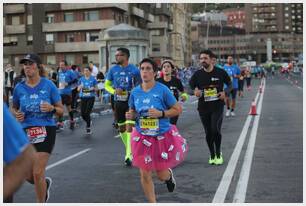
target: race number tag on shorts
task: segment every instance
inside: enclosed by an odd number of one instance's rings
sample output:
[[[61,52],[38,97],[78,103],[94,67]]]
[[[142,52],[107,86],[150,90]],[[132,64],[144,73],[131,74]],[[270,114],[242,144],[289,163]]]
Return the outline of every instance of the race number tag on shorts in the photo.
[[[59,83],[59,89],[64,89],[65,87],[65,83]]]
[[[116,100],[119,101],[128,101],[128,92],[127,91],[123,91],[121,95],[116,94]]]
[[[44,127],[34,127],[27,129],[27,135],[29,139],[30,143],[34,144],[44,142],[47,135],[46,128]]]
[[[206,88],[208,89],[204,89],[204,100],[208,102],[209,101],[214,101],[219,100],[217,90],[217,88]]]
[[[141,130],[142,130],[144,134],[149,135],[154,135],[158,133],[159,127],[159,119],[147,118],[140,118],[139,121]]]
[[[97,84],[98,89],[101,90],[105,88],[104,85],[105,84],[101,82]]]

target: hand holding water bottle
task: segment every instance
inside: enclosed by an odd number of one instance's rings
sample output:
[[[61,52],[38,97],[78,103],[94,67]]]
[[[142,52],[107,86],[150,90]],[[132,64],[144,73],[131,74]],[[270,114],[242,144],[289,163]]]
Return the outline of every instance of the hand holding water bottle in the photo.
[[[43,112],[51,112],[54,108],[54,106],[50,104],[46,101],[41,100],[40,105],[40,110]]]

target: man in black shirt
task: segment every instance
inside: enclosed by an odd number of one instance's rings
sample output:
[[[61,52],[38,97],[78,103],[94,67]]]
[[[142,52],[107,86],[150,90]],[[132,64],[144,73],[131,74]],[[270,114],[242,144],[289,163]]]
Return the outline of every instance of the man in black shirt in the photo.
[[[157,79],[157,81],[167,86],[175,97],[178,102],[180,96],[181,98],[182,103],[183,102],[187,100],[188,96],[184,91],[184,88],[180,79],[176,78],[177,77],[173,75],[172,72],[175,69],[174,64],[171,60],[164,60],[161,65],[163,76]],[[176,125],[179,116],[175,116],[175,117],[170,118],[170,123]],[[181,91],[181,96],[180,94]]]
[[[226,90],[231,90],[232,88],[231,80],[227,73],[222,69],[215,67],[213,64],[212,58],[215,56],[210,50],[201,51],[199,56],[201,68],[194,73],[189,83],[192,90],[194,90],[194,94],[199,98],[198,103],[198,109],[201,120],[205,130],[206,135],[206,139],[210,152],[209,164],[214,164],[219,165],[223,164],[223,159],[221,151],[221,137],[222,139],[221,130],[223,115],[225,92],[223,88],[224,83],[228,86]]]

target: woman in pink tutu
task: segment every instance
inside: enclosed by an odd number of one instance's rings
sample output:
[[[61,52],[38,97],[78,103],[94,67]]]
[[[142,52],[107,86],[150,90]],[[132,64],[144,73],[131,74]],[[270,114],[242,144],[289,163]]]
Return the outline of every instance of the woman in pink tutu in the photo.
[[[154,186],[152,178],[152,172],[156,172],[158,178],[166,183],[169,192],[173,192],[175,188],[175,180],[171,168],[175,167],[183,161],[187,153],[187,145],[186,141],[179,133],[175,125],[171,125],[169,119],[171,117],[177,116],[182,112],[182,108],[168,88],[164,85],[154,80],[158,70],[155,62],[152,59],[146,58],[140,62],[140,68],[142,83],[132,90],[129,100],[129,110],[126,114],[126,118],[130,124],[136,119],[136,123],[131,135],[131,139],[133,166],[140,168],[141,182],[145,194],[149,202],[156,202],[156,198],[154,190]]]

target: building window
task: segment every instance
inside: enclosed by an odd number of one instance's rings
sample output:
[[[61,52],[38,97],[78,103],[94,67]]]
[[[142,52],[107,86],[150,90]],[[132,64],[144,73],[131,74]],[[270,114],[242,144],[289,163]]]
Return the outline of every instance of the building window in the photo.
[[[66,34],[66,42],[74,42],[75,39],[74,34]]]
[[[84,64],[88,64],[89,60],[88,62],[88,55],[86,54],[82,56],[82,63]]]
[[[32,25],[32,15],[28,15],[27,18],[27,25]]]
[[[290,15],[287,13],[285,13],[285,17],[288,17]]]
[[[288,30],[289,30],[289,26],[285,26],[285,29]]]
[[[12,25],[20,25],[20,16],[12,16]]]
[[[67,22],[73,22],[74,20],[74,18],[73,13],[65,13],[64,16],[64,21]]]
[[[161,8],[161,3],[156,3],[156,8]]]
[[[288,11],[289,9],[289,7],[285,7],[285,10]]]
[[[54,23],[54,14],[47,14],[46,18],[46,22],[49,23]]]
[[[155,52],[160,52],[160,44],[152,44],[152,51]]]
[[[71,54],[66,54],[65,57],[65,59],[68,65],[72,65],[75,64],[75,55]]]
[[[97,41],[95,40],[99,38],[99,33],[97,32],[86,32],[86,42],[94,42]]]
[[[30,34],[27,38],[27,45],[32,45],[33,43],[33,36],[31,35]]]
[[[47,58],[47,64],[51,65],[55,65],[56,63],[56,59],[55,55],[48,55]]]
[[[88,11],[84,12],[84,20],[87,21],[94,21],[99,20],[99,12],[97,11]]]
[[[46,34],[46,43],[49,44],[53,44],[54,42],[54,34]]]

